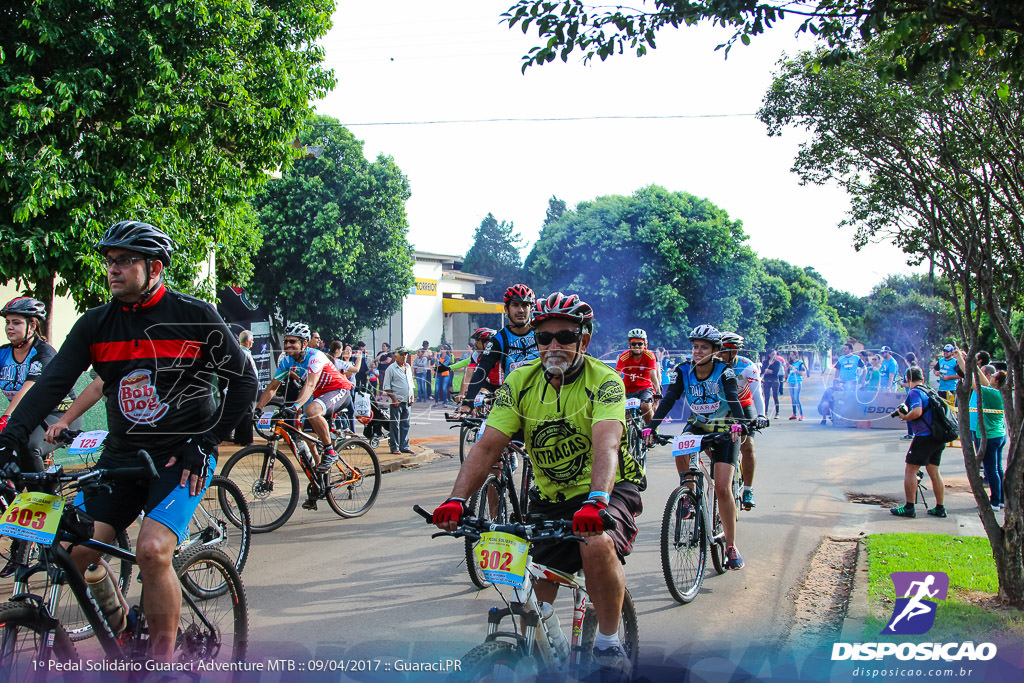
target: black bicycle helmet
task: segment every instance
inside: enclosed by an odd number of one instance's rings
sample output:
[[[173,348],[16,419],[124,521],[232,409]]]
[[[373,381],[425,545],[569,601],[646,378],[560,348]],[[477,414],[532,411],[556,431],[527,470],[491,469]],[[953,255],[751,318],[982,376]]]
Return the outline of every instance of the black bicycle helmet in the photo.
[[[137,252],[160,260],[165,266],[169,266],[174,249],[174,243],[168,235],[150,224],[138,221],[121,221],[111,226],[97,244],[97,249],[104,254],[111,248],[120,248]]]
[[[17,297],[6,304],[0,311],[0,316],[6,316],[10,314],[14,314],[29,317],[34,317],[42,321],[46,320],[46,312],[45,305],[40,301],[30,297]]]
[[[555,318],[567,319],[578,323],[584,332],[592,333],[594,316],[592,306],[581,300],[577,294],[568,295],[558,292],[554,292],[545,299],[540,299],[536,303],[531,324],[534,329],[545,320]]]

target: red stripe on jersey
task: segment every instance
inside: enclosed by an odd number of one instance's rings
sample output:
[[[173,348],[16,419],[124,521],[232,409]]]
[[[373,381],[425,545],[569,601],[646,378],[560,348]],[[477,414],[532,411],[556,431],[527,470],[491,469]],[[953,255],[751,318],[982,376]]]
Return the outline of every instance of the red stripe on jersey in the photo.
[[[194,340],[147,340],[140,340],[109,342],[100,342],[91,345],[90,350],[92,362],[121,362],[139,359],[174,358],[195,358],[200,356],[202,344]]]

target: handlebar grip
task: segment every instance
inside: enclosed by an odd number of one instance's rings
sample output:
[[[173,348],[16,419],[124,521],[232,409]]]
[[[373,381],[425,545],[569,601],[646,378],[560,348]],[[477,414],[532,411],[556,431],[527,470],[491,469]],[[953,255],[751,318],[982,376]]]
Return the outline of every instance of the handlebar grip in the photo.
[[[147,478],[154,481],[160,477],[150,455],[144,449],[140,449],[137,454],[137,458],[142,465],[137,469],[142,470],[142,474],[141,478]]]
[[[77,430],[65,429],[60,432],[58,439],[62,442],[66,444],[71,444],[74,440],[78,436],[82,433],[82,430]]]
[[[428,524],[430,524],[433,522],[433,518],[432,514],[428,512],[424,509],[418,505],[414,505],[413,508],[414,511],[425,519]]]
[[[605,508],[599,511],[599,516],[601,517],[605,530],[612,531],[617,530],[618,526],[616,521]]]

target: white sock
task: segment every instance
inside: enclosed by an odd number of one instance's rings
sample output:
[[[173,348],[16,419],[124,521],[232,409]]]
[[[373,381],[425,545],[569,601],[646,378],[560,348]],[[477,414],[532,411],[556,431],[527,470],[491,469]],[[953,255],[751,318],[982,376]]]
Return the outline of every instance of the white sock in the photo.
[[[611,635],[604,635],[598,630],[595,635],[594,646],[595,649],[604,650],[614,646],[621,646],[620,639],[618,633]]]

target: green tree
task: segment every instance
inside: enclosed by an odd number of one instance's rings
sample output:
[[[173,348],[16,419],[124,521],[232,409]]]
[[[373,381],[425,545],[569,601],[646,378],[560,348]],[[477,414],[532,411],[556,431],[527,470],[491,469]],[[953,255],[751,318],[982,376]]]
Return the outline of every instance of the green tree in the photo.
[[[580,0],[518,0],[501,17],[512,27],[520,26],[524,34],[533,26],[543,44],[529,50],[522,68],[567,58],[578,49],[585,61],[635,51],[638,57],[655,48],[657,32],[706,22],[734,29],[731,38],[717,48],[727,51],[738,41],[748,45],[752,37],[765,33],[788,14],[802,18],[797,30],[817,36],[829,48],[816,57],[816,65],[834,65],[848,59],[864,41],[877,45],[884,60],[878,64],[879,72],[890,78],[912,77],[928,67],[941,66],[938,76],[947,86],[959,86],[968,74],[963,65],[977,55],[988,54],[992,66],[1008,81],[1020,82],[1024,71],[1024,8],[1018,0],[989,0],[983,3],[958,0],[820,0],[809,2],[734,0],[654,0],[650,10],[619,6],[591,6]]]
[[[828,288],[823,278],[811,268],[801,268],[777,259],[767,259],[762,261],[765,272],[770,276],[777,278],[785,285],[788,296],[784,298],[786,305],[775,309],[774,316],[767,321],[769,347],[778,347],[793,344],[812,344],[822,349],[834,345],[847,335],[835,309],[828,305]]]
[[[835,309],[843,326],[851,337],[862,340],[867,340],[867,334],[864,327],[864,317],[866,305],[866,299],[847,292],[828,287],[827,303]]]
[[[1024,90],[1010,86],[999,97],[1000,78],[989,61],[965,65],[980,86],[972,90],[935,91],[933,73],[901,84],[878,78],[878,64],[887,58],[868,51],[836,68],[814,72],[815,55],[806,54],[782,64],[759,115],[774,136],[793,125],[810,133],[795,159],[794,170],[805,182],[838,184],[850,193],[852,207],[847,223],[857,229],[857,241],[889,239],[918,261],[930,260],[948,283],[957,336],[968,351],[967,378],[957,390],[963,452],[967,472],[993,552],[1001,596],[1013,605],[1024,605],[1024,517],[1021,506],[1024,478],[1024,444],[1015,437],[1008,452],[1005,488],[1007,509],[1001,526],[992,513],[968,429],[968,398],[977,379],[975,356],[981,345],[982,324],[988,317],[1005,354],[1011,380],[1003,390],[1009,434],[1019,434],[1024,422],[1024,335],[1014,325],[1024,303],[1024,235],[1019,227],[1024,224],[1024,178],[1019,170],[1024,167]]]
[[[521,281],[523,278],[520,252],[521,236],[515,232],[512,222],[499,221],[489,212],[476,229],[473,246],[469,249],[464,260],[463,267],[466,271],[495,278],[491,283],[477,286],[476,292],[490,301],[501,301],[508,286]]]
[[[754,280],[757,263],[739,223],[708,200],[650,185],[629,196],[612,195],[581,203],[544,227],[525,264],[529,279],[536,291],[578,293],[595,308],[598,348],[620,348],[626,330],[637,326],[645,328],[653,342],[667,346],[684,345],[688,331],[697,323],[708,322],[749,334],[743,327],[745,320],[744,302],[751,310],[756,306]]]
[[[414,281],[412,249],[406,238],[408,227],[404,204],[410,195],[408,182],[391,157],[379,156],[373,163],[365,159],[362,143],[330,117],[316,116],[312,127],[299,135],[302,144],[323,146],[320,156],[300,159],[281,178],[273,180],[256,200],[263,237],[262,247],[253,259],[257,275],[247,286],[256,298],[279,311],[283,322],[302,320],[318,330],[324,338],[354,338],[361,330],[383,324],[399,307]]]
[[[334,77],[321,66],[324,51],[317,43],[330,27],[331,0],[266,1],[201,0],[185,3],[155,3],[136,0],[49,0],[9,0],[0,11],[0,86],[5,104],[0,110],[0,282],[14,281],[45,299],[70,292],[81,308],[105,297],[104,276],[92,247],[107,225],[126,218],[145,219],[167,230],[180,245],[169,277],[178,287],[213,297],[212,279],[198,279],[214,250],[222,282],[241,283],[252,270],[248,255],[259,243],[248,201],[270,170],[288,161],[296,129],[310,114],[310,101],[326,94]]]
[[[922,365],[935,356],[936,350],[956,336],[956,321],[950,301],[951,292],[948,284],[941,277],[932,283],[926,275],[894,275],[875,286],[867,298],[871,305],[865,306],[863,321],[864,329],[875,346],[888,345],[901,354],[913,351]]]

